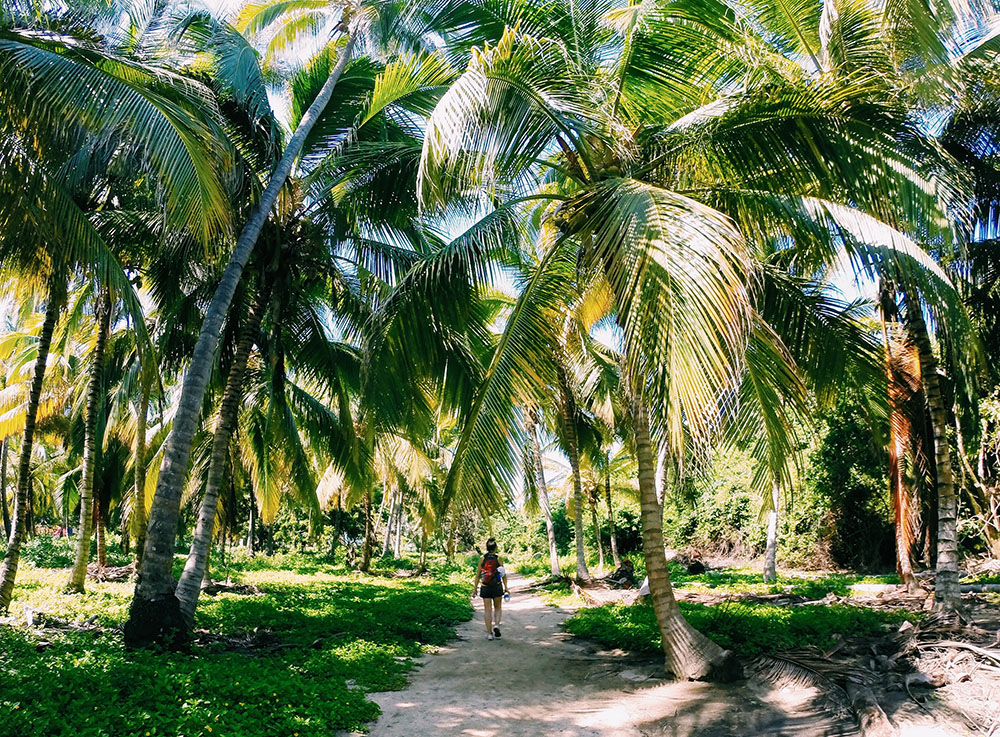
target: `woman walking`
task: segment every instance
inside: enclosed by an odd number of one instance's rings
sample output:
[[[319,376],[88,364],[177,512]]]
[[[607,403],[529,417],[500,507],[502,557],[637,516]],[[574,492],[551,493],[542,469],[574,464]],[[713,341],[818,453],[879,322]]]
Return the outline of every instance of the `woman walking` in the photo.
[[[486,552],[479,564],[476,576],[474,587],[479,589],[479,594],[484,604],[484,617],[488,640],[499,639],[501,635],[500,627],[502,623],[502,604],[504,595],[509,595],[507,579],[502,560],[497,554],[497,544],[494,538],[489,538],[486,543]]]

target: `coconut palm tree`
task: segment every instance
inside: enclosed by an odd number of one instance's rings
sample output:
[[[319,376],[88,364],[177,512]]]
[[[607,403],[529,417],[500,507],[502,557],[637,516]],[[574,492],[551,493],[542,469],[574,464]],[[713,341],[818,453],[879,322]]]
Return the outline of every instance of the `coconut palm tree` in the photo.
[[[509,418],[504,397],[537,395],[536,381],[546,357],[535,352],[550,342],[536,315],[570,281],[569,266],[600,272],[609,284],[623,336],[626,386],[632,403],[647,569],[669,668],[685,678],[730,673],[732,659],[685,623],[671,595],[664,555],[650,429],[673,455],[683,451],[685,436],[709,434],[716,425],[718,397],[738,383],[755,320],[750,285],[756,270],[746,234],[765,242],[791,241],[806,254],[848,252],[870,269],[887,260],[908,269],[937,268],[909,238],[883,221],[899,222],[897,206],[938,214],[947,206],[952,179],[929,183],[926,165],[896,143],[905,136],[944,173],[949,170],[898,108],[872,99],[870,83],[810,78],[753,32],[753,23],[735,16],[727,8],[702,2],[611,8],[596,4],[551,7],[540,30],[511,23],[493,43],[474,50],[467,70],[443,98],[429,121],[422,160],[420,194],[428,209],[456,200],[551,203],[539,213],[558,231],[534,278],[525,284],[482,385],[452,466],[452,478],[479,487],[484,499],[490,486],[505,479],[504,442],[485,440],[486,427],[520,434]],[[702,106],[706,89],[715,89],[713,102]],[[543,177],[548,183],[532,191],[528,183]],[[747,49],[747,57],[732,53],[733,45]],[[885,189],[896,193],[887,205]]]

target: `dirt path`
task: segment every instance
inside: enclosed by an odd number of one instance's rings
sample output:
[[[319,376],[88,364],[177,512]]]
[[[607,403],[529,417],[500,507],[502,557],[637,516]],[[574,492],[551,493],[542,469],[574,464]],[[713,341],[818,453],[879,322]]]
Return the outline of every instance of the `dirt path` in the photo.
[[[504,607],[503,639],[486,641],[481,602],[476,601],[476,616],[458,629],[458,640],[421,660],[406,691],[372,694],[384,713],[371,728],[372,737],[653,737],[742,737],[748,735],[834,735],[854,732],[853,725],[838,724],[810,706],[815,693],[801,688],[779,690],[664,680],[661,661],[643,661],[615,652],[601,651],[562,632],[559,625],[573,612],[546,606],[538,597],[525,593],[526,579],[511,577],[512,600]]]

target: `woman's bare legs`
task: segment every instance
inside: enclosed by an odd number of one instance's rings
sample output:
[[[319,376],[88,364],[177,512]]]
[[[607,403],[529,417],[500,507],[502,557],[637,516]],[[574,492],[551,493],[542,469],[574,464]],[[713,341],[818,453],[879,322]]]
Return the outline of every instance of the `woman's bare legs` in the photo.
[[[484,617],[487,634],[491,636],[493,635],[493,621],[492,608],[496,600],[489,598],[482,599],[484,606]]]
[[[494,618],[495,626],[498,628],[502,626],[502,607],[503,597],[497,597],[492,600],[495,613]]]

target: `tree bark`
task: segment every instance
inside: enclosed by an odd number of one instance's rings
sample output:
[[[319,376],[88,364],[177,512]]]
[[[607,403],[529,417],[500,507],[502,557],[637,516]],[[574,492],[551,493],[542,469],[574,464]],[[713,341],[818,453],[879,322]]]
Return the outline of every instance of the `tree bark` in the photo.
[[[605,498],[609,523],[611,550],[614,564],[616,571],[621,565],[621,561],[618,550],[616,538],[616,528],[612,506],[611,493],[610,462],[610,457],[608,458],[609,466],[605,468]]]
[[[396,489],[391,487],[387,490],[387,498],[386,506],[388,506],[388,517],[386,522],[382,553],[382,557],[388,556],[391,549],[393,531],[395,523],[395,518],[397,506],[397,493]]]
[[[48,300],[44,319],[37,343],[36,358],[26,411],[18,468],[18,476],[12,515],[12,529],[3,561],[0,565],[0,615],[8,612],[18,567],[21,547],[25,531],[31,473],[30,464],[34,433],[44,376],[54,328],[65,296],[66,284],[61,275],[53,274],[50,278]]]
[[[95,534],[97,545],[97,562],[99,567],[103,568],[107,567],[107,551],[106,528],[106,521],[102,512],[100,501],[95,496],[94,503],[94,520]]]
[[[393,554],[396,559],[400,558],[401,550],[401,538],[404,514],[403,491],[401,487],[398,494],[395,530],[395,534],[393,550]]]
[[[542,510],[546,529],[550,561],[550,572],[553,577],[561,577],[561,573],[557,546],[550,502],[545,478],[540,445],[537,433],[537,425],[534,411],[530,410],[528,416],[528,426],[527,430],[532,444],[532,454],[533,470],[535,474],[540,506]]]
[[[907,320],[920,362],[922,384],[931,419],[934,440],[938,509],[937,551],[934,598],[936,610],[954,610],[962,604],[959,583],[957,534],[957,496],[955,491],[950,449],[947,437],[948,417],[937,374],[937,365],[919,303],[914,299],[907,307]]]
[[[194,624],[194,615],[207,569],[214,531],[219,496],[223,486],[224,476],[229,465],[230,445],[236,427],[243,390],[245,372],[254,343],[254,338],[267,307],[269,293],[265,292],[255,313],[243,327],[232,362],[220,406],[217,424],[213,437],[209,469],[198,519],[187,559],[176,589],[181,611],[190,626]]]
[[[362,546],[362,557],[359,569],[363,572],[368,572],[370,566],[374,531],[373,526],[371,490],[365,492],[363,512],[364,510],[365,523],[364,538]]]
[[[591,581],[591,576],[587,567],[583,530],[583,512],[584,502],[580,472],[578,446],[575,422],[576,416],[576,408],[565,373],[560,366],[559,370],[560,390],[560,407],[569,460],[571,469],[574,493],[574,519],[576,556],[577,560],[576,569],[577,578],[583,581]]]
[[[190,633],[175,595],[175,583],[172,573],[173,552],[184,481],[187,474],[191,447],[200,417],[205,392],[212,372],[216,350],[226,316],[243,271],[263,227],[288,177],[307,137],[326,106],[352,54],[357,38],[351,32],[338,60],[319,93],[302,118],[280,159],[260,200],[242,232],[206,313],[190,364],[183,381],[180,399],[166,447],[148,524],[146,541],[130,614],[124,628],[125,642],[131,646],[140,646],[157,642],[179,643],[187,640]]]
[[[777,581],[776,560],[778,529],[778,508],[780,499],[779,492],[779,482],[777,478],[772,478],[771,507],[768,513],[768,524],[763,576],[764,583],[773,583]]]
[[[592,520],[592,525],[599,554],[598,570],[603,574],[605,567],[605,558],[603,544],[601,537],[601,530],[596,509],[596,488],[593,495],[588,493],[588,500],[591,512]]]
[[[256,530],[257,512],[257,503],[251,487],[249,494],[249,501],[250,505],[247,544],[246,548],[249,556],[253,557],[255,553]]]
[[[142,384],[139,404],[136,414],[136,433],[134,453],[134,479],[133,530],[136,541],[135,551],[136,555],[136,571],[141,568],[143,547],[145,543],[146,519],[145,489],[146,477],[146,443],[147,423],[151,392],[151,388],[148,382],[140,377]]]
[[[98,335],[93,355],[89,379],[87,400],[85,410],[84,447],[83,465],[80,488],[80,514],[75,561],[66,588],[68,592],[83,593],[90,554],[90,543],[96,499],[95,486],[97,477],[98,443],[97,432],[103,385],[104,356],[110,327],[111,303],[110,290],[104,289],[98,298],[96,314]]]
[[[742,676],[742,670],[736,658],[693,628],[684,618],[673,595],[665,553],[662,531],[661,508],[656,496],[655,467],[646,411],[643,401],[639,396],[633,398],[633,415],[643,534],[643,550],[652,602],[662,639],[666,668],[679,678],[691,680],[734,680]]]
[[[453,510],[451,516],[450,525],[446,549],[446,559],[449,563],[453,561],[456,552],[457,542],[458,510]]]
[[[7,467],[8,445],[6,437],[0,444],[0,503],[2,503],[2,511],[5,539],[9,539],[11,534],[11,521],[7,498],[6,482],[7,480]]]

